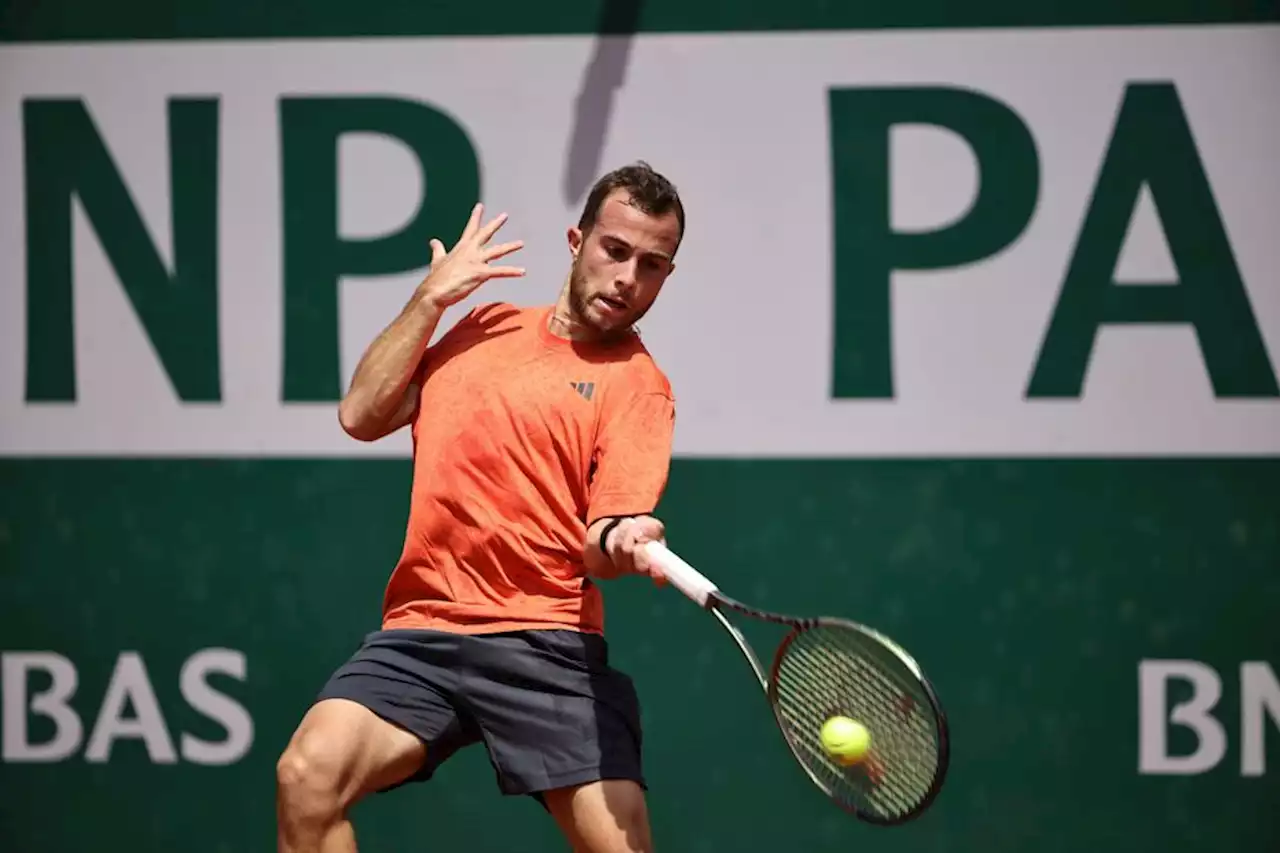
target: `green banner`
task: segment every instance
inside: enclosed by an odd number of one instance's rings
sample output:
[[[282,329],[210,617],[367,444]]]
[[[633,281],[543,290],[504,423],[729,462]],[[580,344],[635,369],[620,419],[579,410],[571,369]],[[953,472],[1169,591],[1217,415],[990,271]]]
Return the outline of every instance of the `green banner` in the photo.
[[[0,18],[0,39],[7,41],[159,39],[344,37],[397,36],[544,35],[639,32],[664,33],[764,32],[902,28],[1085,27],[1187,24],[1243,24],[1280,21],[1277,5],[1263,0],[1083,0],[1069,4],[1031,4],[1007,0],[979,0],[962,5],[946,0],[917,0],[905,3],[833,3],[828,0],[742,0],[732,3],[690,3],[679,0],[583,0],[571,4],[503,2],[484,6],[462,0],[435,0],[429,3],[394,0],[366,6],[325,0],[304,5],[252,0],[136,0],[124,6],[107,7],[92,0],[55,0],[51,2],[12,4]]]
[[[1280,839],[1273,815],[1280,744],[1272,722],[1242,728],[1242,699],[1261,701],[1242,684],[1242,664],[1280,660],[1280,637],[1271,629],[1280,583],[1273,570],[1280,552],[1280,467],[1273,461],[677,462],[662,512],[683,553],[751,600],[790,611],[848,614],[900,637],[936,681],[954,732],[954,765],[934,810],[913,825],[887,830],[859,826],[832,809],[792,763],[744,663],[717,625],[676,593],[626,579],[606,588],[607,626],[618,665],[632,673],[643,699],[655,840],[665,849],[838,851],[865,844],[889,851],[1270,851]],[[3,764],[5,846],[15,850],[263,850],[272,845],[274,762],[312,694],[377,618],[385,576],[398,554],[410,470],[398,462],[65,462],[5,463],[2,502],[6,727],[15,654],[28,648],[63,657],[79,679],[65,703],[83,732],[56,762]],[[355,811],[363,849],[559,850],[555,830],[535,803],[500,799],[483,751],[473,750],[448,763],[436,781],[370,800]],[[1162,661],[1194,661],[1221,682],[1221,698],[1209,713],[1226,734],[1226,752],[1193,776],[1140,774],[1143,731],[1142,666]],[[242,674],[212,673],[206,682],[252,716],[252,739],[242,753],[230,741],[238,715],[206,701],[203,712],[184,695],[181,672],[191,657],[209,649],[234,649],[247,663]],[[1199,748],[1191,730],[1169,723],[1169,755],[1190,756]],[[63,738],[49,715],[30,714],[30,743]],[[193,738],[227,748],[230,764],[207,763],[194,754]],[[28,697],[46,693],[55,679],[39,667],[27,676]],[[1170,679],[1168,702],[1191,698],[1189,682]],[[1249,757],[1242,745],[1266,737],[1265,753]],[[779,636],[768,627],[747,629],[762,644]],[[135,652],[140,678],[120,660]]]

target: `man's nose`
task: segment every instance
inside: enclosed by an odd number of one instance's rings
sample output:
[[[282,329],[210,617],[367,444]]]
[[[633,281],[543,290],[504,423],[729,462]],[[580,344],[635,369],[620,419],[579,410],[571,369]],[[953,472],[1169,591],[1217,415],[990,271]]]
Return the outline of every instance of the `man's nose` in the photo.
[[[615,278],[615,283],[620,290],[629,290],[635,286],[637,279],[637,260],[631,259],[620,267]]]

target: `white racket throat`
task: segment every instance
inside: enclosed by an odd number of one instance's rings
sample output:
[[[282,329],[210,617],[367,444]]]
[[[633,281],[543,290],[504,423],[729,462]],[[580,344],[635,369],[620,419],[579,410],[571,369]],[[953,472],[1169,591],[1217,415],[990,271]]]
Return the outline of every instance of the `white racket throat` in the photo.
[[[647,555],[659,568],[672,585],[701,607],[705,607],[711,594],[718,591],[718,587],[706,577],[660,542],[650,541],[643,546]]]

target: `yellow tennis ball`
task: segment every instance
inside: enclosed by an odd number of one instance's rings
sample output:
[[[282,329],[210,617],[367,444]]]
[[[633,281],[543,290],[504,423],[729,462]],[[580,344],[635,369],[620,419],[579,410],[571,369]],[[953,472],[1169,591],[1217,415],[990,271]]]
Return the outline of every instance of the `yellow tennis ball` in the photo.
[[[835,716],[828,719],[823,725],[821,731],[821,741],[826,751],[838,762],[845,765],[855,764],[864,758],[870,745],[870,734],[864,725],[846,716]]]

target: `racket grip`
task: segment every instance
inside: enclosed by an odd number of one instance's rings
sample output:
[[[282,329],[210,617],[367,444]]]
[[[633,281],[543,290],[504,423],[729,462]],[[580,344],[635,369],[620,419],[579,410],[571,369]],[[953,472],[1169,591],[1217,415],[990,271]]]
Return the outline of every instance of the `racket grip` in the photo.
[[[647,555],[659,568],[672,585],[701,607],[705,607],[711,594],[718,591],[717,586],[660,542],[650,541],[643,546]]]

